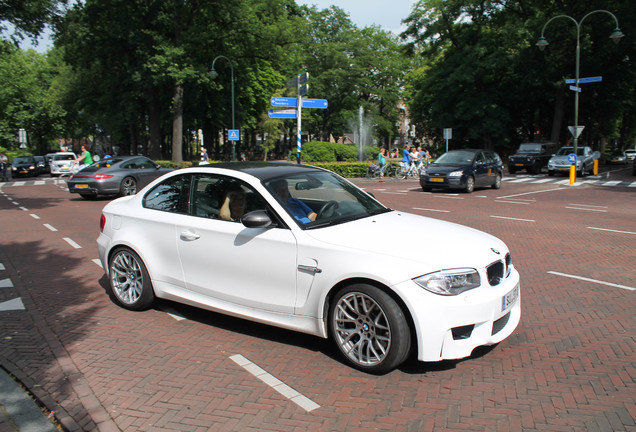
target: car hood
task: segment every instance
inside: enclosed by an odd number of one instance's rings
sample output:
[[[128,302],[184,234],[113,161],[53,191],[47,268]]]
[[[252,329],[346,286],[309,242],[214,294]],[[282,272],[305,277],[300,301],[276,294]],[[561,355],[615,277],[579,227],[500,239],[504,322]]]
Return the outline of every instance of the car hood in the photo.
[[[440,165],[432,164],[425,168],[428,174],[444,174],[456,171],[470,169],[470,165],[461,164],[445,165]]]
[[[568,164],[568,155],[561,155],[557,156],[552,156],[549,162],[556,163],[564,164]],[[583,157],[582,156],[578,156],[576,161],[580,161]]]
[[[428,267],[430,271],[452,268],[467,267],[484,267],[495,261],[503,259],[508,250],[506,245],[496,237],[481,231],[453,223],[397,211],[386,213],[326,228],[304,231],[315,239],[338,247],[358,250],[365,254],[377,254],[387,258],[392,257],[407,266],[415,265],[413,272],[421,274],[422,267]]]

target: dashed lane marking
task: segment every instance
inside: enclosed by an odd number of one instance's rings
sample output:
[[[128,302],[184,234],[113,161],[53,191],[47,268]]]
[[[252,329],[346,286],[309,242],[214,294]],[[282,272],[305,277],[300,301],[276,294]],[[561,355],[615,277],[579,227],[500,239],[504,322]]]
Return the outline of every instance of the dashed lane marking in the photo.
[[[503,219],[510,220],[526,222],[536,222],[535,220],[518,218],[506,217],[502,216],[490,215],[491,218]]]
[[[81,246],[71,239],[67,237],[62,238],[70,245],[74,248],[77,249],[82,248],[82,246]]]
[[[587,229],[603,231],[612,232],[616,233],[627,234],[636,235],[636,232],[626,231],[610,229],[605,228],[593,227],[587,227]]]
[[[450,211],[448,210],[444,210],[425,208],[413,208],[413,210],[425,211],[436,212],[446,213],[450,213]]]
[[[636,291],[636,288],[618,284],[611,283],[583,277],[553,271],[549,271],[546,273],[559,276],[590,282],[604,285],[623,289],[632,291]]]
[[[308,398],[287,385],[238,353],[237,355],[230,356],[230,359],[272,388],[305,410],[309,412],[321,407],[320,406]]]
[[[43,224],[45,227],[54,232],[58,231],[57,229],[49,224]]]

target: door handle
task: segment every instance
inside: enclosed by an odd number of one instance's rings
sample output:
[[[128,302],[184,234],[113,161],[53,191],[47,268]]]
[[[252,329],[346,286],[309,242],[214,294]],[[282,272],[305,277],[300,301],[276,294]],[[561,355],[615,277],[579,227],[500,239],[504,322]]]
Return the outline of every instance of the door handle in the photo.
[[[200,235],[195,233],[189,232],[181,232],[180,237],[182,240],[191,241],[196,240],[200,238]]]

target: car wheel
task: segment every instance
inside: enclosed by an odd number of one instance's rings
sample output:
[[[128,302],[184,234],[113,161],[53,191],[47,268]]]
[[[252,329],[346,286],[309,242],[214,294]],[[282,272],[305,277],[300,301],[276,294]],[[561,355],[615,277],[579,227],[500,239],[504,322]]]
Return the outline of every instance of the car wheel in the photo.
[[[118,304],[127,309],[132,310],[144,310],[149,308],[154,301],[154,293],[151,281],[146,268],[139,256],[134,252],[127,248],[122,248],[115,251],[110,258],[108,269],[111,291]]]
[[[493,189],[500,189],[502,180],[501,175],[502,174],[496,174],[495,176],[495,180],[492,186]]]
[[[474,191],[475,183],[474,177],[470,176],[469,176],[466,181],[466,184],[464,190],[465,193],[471,193]]]
[[[395,368],[405,361],[410,351],[411,343],[411,336],[409,327],[404,313],[398,304],[386,293],[374,286],[363,284],[356,284],[342,289],[336,294],[330,306],[329,315],[330,334],[336,345],[347,361],[360,370],[371,373],[385,373]]]
[[[132,177],[128,177],[124,178],[120,186],[120,195],[122,196],[135,195],[137,192],[137,184],[136,180]]]

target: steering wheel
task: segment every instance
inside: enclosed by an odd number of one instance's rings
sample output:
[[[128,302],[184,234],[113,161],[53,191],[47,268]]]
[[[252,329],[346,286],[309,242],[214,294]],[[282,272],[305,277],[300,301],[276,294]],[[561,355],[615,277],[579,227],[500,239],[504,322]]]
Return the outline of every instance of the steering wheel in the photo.
[[[338,207],[338,202],[334,200],[330,200],[320,209],[317,215],[316,219],[327,218],[331,217],[334,215],[335,211]]]

